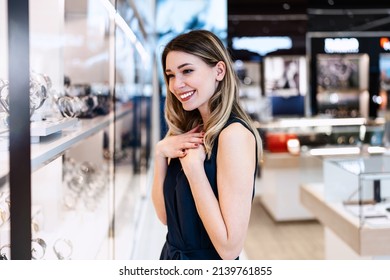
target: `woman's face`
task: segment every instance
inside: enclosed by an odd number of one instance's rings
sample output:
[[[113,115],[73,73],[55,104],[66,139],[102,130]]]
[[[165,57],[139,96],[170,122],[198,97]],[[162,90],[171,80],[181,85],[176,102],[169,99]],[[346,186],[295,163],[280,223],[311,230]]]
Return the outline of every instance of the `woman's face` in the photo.
[[[213,68],[208,65],[198,57],[184,52],[176,51],[172,51],[167,54],[165,72],[167,76],[169,85],[169,89],[182,104],[184,110],[189,111],[197,109],[199,110],[204,120],[208,117],[209,113],[208,102],[209,100],[215,92],[218,82],[222,80],[225,73],[225,66],[223,62],[218,62]]]

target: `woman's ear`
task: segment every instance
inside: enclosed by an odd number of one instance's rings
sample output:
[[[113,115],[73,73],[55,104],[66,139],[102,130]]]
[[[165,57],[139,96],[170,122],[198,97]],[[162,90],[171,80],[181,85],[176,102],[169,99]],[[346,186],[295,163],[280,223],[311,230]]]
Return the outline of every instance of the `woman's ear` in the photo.
[[[216,80],[218,81],[222,81],[226,73],[226,66],[224,62],[223,61],[219,61],[216,65],[216,69],[217,73]]]

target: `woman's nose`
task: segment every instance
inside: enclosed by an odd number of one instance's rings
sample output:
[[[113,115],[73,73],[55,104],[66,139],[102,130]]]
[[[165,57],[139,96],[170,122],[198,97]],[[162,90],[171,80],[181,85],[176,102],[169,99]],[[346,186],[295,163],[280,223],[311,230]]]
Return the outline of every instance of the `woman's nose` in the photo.
[[[175,77],[173,80],[173,81],[172,85],[174,90],[177,90],[183,88],[185,83],[184,82],[182,78],[180,77]]]

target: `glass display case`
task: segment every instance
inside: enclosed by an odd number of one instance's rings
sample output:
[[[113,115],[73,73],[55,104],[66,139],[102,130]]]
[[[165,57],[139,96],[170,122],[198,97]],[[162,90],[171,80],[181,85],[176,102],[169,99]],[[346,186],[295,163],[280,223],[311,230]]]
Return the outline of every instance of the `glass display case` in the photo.
[[[342,210],[354,217],[359,219],[360,227],[388,227],[390,230],[390,156],[376,156],[341,159],[328,159],[324,161],[324,176],[325,200],[331,203],[337,203],[342,206]]]
[[[309,182],[301,185],[300,200],[305,207],[320,221],[324,228],[325,259],[390,259],[390,205],[389,201],[390,193],[390,155],[361,155],[350,157],[326,158],[323,164],[323,182]]]
[[[308,153],[312,155],[325,155],[360,154],[362,146],[379,147],[383,147],[384,123],[384,118],[378,118],[374,120],[363,118],[331,118],[314,117],[310,118],[282,118],[274,120],[271,122],[259,124],[259,130],[264,139],[265,150],[272,153],[285,152],[291,152],[297,154],[304,153]],[[376,153],[384,149],[369,149],[369,151]]]
[[[10,203],[9,168],[10,164],[9,160],[10,156],[9,147],[9,135],[8,130],[9,121],[8,106],[4,106],[2,101],[0,101],[0,261],[9,258],[10,248],[10,225],[11,207]],[[0,56],[2,63],[0,63],[0,100],[7,100],[2,98],[2,93],[9,89],[7,84],[9,79],[8,55],[7,57],[8,50],[7,9],[7,4],[5,0],[0,0]]]
[[[323,181],[323,160],[327,158],[344,157],[351,157],[363,154],[383,154],[387,149],[382,145],[383,131],[383,120],[368,121],[364,118],[328,118],[314,117],[312,118],[283,118],[259,125],[260,132],[263,136],[264,148],[264,154],[261,169],[261,174],[259,192],[263,204],[274,219],[278,221],[312,219],[314,215],[301,204],[299,196],[300,186],[306,183]]]
[[[74,259],[86,260],[95,259],[130,259],[135,242],[140,215],[139,210],[145,194],[146,182],[138,179],[146,169],[149,157],[151,122],[146,116],[151,116],[149,103],[151,98],[153,53],[147,35],[149,23],[137,10],[137,5],[125,7],[122,1],[97,0],[65,1],[36,0],[26,5],[7,7],[7,1],[0,0],[0,57],[3,62],[0,66],[0,253],[1,259],[53,259],[57,260]],[[17,44],[7,32],[7,27],[18,20],[13,16],[24,13],[29,15],[19,38],[28,40],[25,64],[17,64],[16,47],[12,53],[8,50]],[[14,87],[27,81],[26,91],[15,92]],[[21,131],[25,136],[22,141],[11,141],[16,133]],[[28,107],[17,107],[17,98],[26,103]],[[17,65],[21,74],[16,76],[12,71]],[[131,12],[138,17],[127,17]]]

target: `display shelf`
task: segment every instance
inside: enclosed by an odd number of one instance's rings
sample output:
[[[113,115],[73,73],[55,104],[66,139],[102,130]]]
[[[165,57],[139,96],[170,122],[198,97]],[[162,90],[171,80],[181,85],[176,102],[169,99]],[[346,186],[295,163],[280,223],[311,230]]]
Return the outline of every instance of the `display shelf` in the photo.
[[[265,138],[266,150],[272,151],[276,148],[288,151],[287,140],[292,139],[297,139],[299,143],[299,147],[304,148],[301,152],[306,149],[319,148],[334,148],[343,146],[347,148],[355,146],[360,146],[364,144],[371,146],[381,146],[384,127],[384,122],[383,118],[378,118],[374,120],[370,120],[363,118],[330,118],[312,117],[310,118],[280,118],[266,123],[258,124],[258,129],[264,134]],[[338,149],[336,152],[342,151]],[[332,151],[324,151],[328,153]]]
[[[61,134],[53,134],[41,139],[40,143],[34,144],[31,147],[31,167],[32,171],[36,170],[36,169],[50,161],[67,150],[77,143],[85,139],[101,130],[109,125],[109,124],[112,119],[112,115],[108,115],[106,116],[96,117],[92,119],[87,119],[79,121],[76,126],[63,130]]]
[[[63,153],[77,143],[83,140],[107,127],[114,119],[114,112],[105,116],[100,116],[90,119],[81,119],[72,121],[73,126],[61,130],[61,133],[57,133],[51,134],[45,137],[42,137],[40,142],[31,145],[31,168],[33,172],[47,163],[51,161]],[[0,151],[0,178],[7,175],[9,171],[8,159],[9,155],[8,151]],[[115,121],[125,116],[131,112],[132,108],[131,106],[128,106],[119,108],[115,115]]]
[[[59,239],[68,240],[73,244],[73,251],[71,259],[108,259],[110,254],[107,249],[109,240],[110,224],[113,214],[111,209],[112,198],[108,187],[98,198],[98,208],[91,210],[86,209],[82,196],[73,209],[66,209],[61,198],[63,193],[56,188],[51,188],[52,183],[47,183],[46,172],[61,174],[62,162],[61,155],[78,156],[77,160],[81,162],[87,160],[100,164],[105,163],[101,155],[97,156],[95,152],[103,148],[102,143],[102,133],[114,120],[118,121],[132,112],[132,104],[118,107],[115,113],[90,119],[80,119],[75,126],[65,129],[60,133],[53,134],[43,138],[40,143],[32,144],[32,158],[31,162],[33,171],[33,193],[34,201],[41,204],[44,214],[46,227],[35,236],[45,240],[49,248],[44,259],[57,259],[58,257],[53,250],[54,242]],[[57,175],[51,181],[59,182],[53,186],[57,186],[63,178]],[[53,197],[57,197],[56,203],[52,204]],[[45,171],[52,167],[53,171]],[[43,191],[48,194],[43,195]],[[57,163],[58,167],[54,167]]]
[[[30,125],[30,131],[31,143],[40,143],[41,138],[52,134],[60,132],[65,129],[74,125],[77,124],[78,118],[52,118],[54,119],[49,119],[42,121],[32,121]],[[0,132],[1,136],[0,141],[0,150],[4,151],[8,151],[9,147],[9,143],[8,139],[9,137],[9,129],[2,129]]]
[[[95,259],[102,245],[107,238],[109,215],[107,209],[101,208],[93,213],[70,211],[67,212],[60,221],[60,226],[54,231],[43,231],[36,234],[32,237],[34,238],[38,237],[44,239],[47,244],[48,248],[44,258],[47,259],[58,259],[53,249],[56,240],[69,240],[72,245],[72,253],[69,257],[70,259],[87,260]]]
[[[69,127],[71,127],[77,124],[78,120],[77,118],[63,118],[61,119],[54,119],[42,121],[35,121],[31,122],[30,127],[31,143],[39,143],[41,138],[52,134],[60,132],[65,129]]]
[[[38,168],[54,159],[77,143],[100,131],[108,126],[114,119],[114,113],[111,113],[105,116],[100,116],[90,119],[84,119],[78,120],[77,124],[72,127],[62,130],[62,134],[53,134],[42,138],[40,142],[31,146],[31,167],[32,171],[38,170]],[[129,108],[120,108],[116,113],[115,120],[119,119],[131,112],[131,107]]]
[[[33,200],[32,223],[37,225],[37,227],[32,227],[32,238],[40,238],[44,240],[47,245],[45,259],[58,259],[58,255],[54,250],[55,242],[61,239],[66,250],[70,249],[64,241],[67,240],[72,244],[72,255],[64,254],[64,258],[79,259],[95,259],[100,248],[104,242],[108,237],[110,217],[111,213],[110,208],[111,203],[110,188],[108,184],[101,185],[99,186],[95,184],[98,178],[93,179],[85,177],[83,181],[80,189],[72,189],[69,183],[72,177],[64,178],[63,170],[64,166],[62,157],[60,157],[38,170],[32,174],[32,196]],[[99,177],[100,182],[104,179]],[[107,252],[105,256],[107,259]]]
[[[275,129],[296,128],[328,127],[341,126],[358,126],[362,125],[367,124],[366,118],[328,118],[314,117],[310,118],[304,117],[306,118],[286,118],[276,119],[270,122],[259,125],[260,128],[269,129]],[[376,122],[383,123],[383,119],[379,118]]]
[[[390,256],[390,226],[373,226],[369,224],[362,225],[360,219],[347,211],[340,202],[330,202],[325,200],[325,188],[323,183],[308,183],[306,184],[302,184],[300,190],[300,197],[302,204],[316,216],[316,217],[324,226],[332,231],[355,252],[358,256]]]

